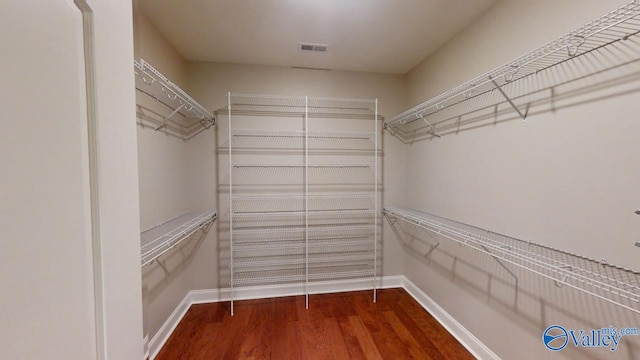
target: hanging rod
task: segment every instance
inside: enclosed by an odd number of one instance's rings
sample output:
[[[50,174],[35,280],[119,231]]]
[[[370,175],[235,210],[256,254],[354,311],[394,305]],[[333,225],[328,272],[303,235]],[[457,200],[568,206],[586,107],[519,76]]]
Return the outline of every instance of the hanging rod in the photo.
[[[583,65],[584,69],[568,71],[560,71],[561,75],[554,74],[542,79],[535,77],[536,81],[519,86],[513,85],[519,81],[541,73],[558,65],[573,61],[570,65],[578,67],[574,59],[587,54],[597,56],[599,61],[594,66],[605,66],[599,63],[610,61],[610,54],[601,49],[625,41],[640,33],[640,0],[635,0],[591,22],[509,62],[424,102],[384,122],[384,127],[401,137],[407,125],[446,110],[448,114],[446,120],[428,122],[432,135],[436,137],[439,123],[452,120],[480,109],[486,109],[506,103],[515,109],[523,120],[526,118],[526,112],[522,112],[513,101],[514,97],[519,97],[552,87],[569,79],[577,79],[589,74],[597,74],[601,69]],[[626,51],[619,50],[621,59],[619,63],[609,67],[620,66],[639,59],[637,53],[630,59]],[[507,94],[510,90],[519,94]],[[628,45],[637,47],[637,43]]]
[[[480,228],[413,209],[407,208],[385,207],[382,211],[386,216],[400,220],[424,229],[430,232],[486,254],[492,257],[550,279],[558,286],[565,285],[640,314],[640,273],[612,265],[607,263],[535,243],[499,234]]]
[[[134,72],[136,76],[136,89],[149,96],[173,110],[172,113],[164,118],[159,125],[153,130],[157,130],[165,126],[167,120],[178,113],[187,118],[196,119],[203,128],[207,129],[216,124],[216,117],[196,101],[147,62],[142,59],[139,62],[134,59]]]

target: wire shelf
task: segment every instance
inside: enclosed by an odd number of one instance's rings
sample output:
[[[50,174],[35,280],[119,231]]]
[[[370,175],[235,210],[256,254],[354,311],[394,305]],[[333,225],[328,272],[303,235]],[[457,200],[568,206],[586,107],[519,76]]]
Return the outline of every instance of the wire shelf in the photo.
[[[304,254],[306,247],[304,239],[297,239],[290,241],[270,241],[240,242],[235,246],[233,251],[247,257],[282,256],[300,255]],[[364,252],[373,250],[372,238],[366,237],[323,240],[318,240],[308,245],[309,252],[310,256],[338,252],[345,253]]]
[[[180,216],[160,225],[147,230],[141,233],[141,265],[144,266],[149,264],[162,255],[189,237],[197,231],[204,228],[215,220],[217,216],[217,210],[211,210],[200,213],[192,214],[187,214]]]
[[[370,235],[375,231],[375,226],[371,225],[345,225],[341,226],[321,226],[309,227],[308,231],[310,239],[330,239],[336,237],[342,237]],[[234,236],[238,236],[238,241],[242,241],[241,237],[245,237],[250,240],[254,235],[256,239],[267,239],[280,237],[290,239],[291,237],[298,238],[304,238],[305,230],[304,225],[297,227],[290,226],[282,227],[251,229],[240,229],[234,230]]]
[[[640,32],[640,3],[636,0],[609,13],[590,23],[513,60],[418,105],[392,118],[384,123],[385,128],[395,131],[400,138],[410,136],[412,131],[423,129],[428,136],[439,136],[448,130],[465,125],[465,118],[475,117],[482,118],[504,112],[495,106],[502,105],[510,111],[516,111],[524,120],[528,114],[525,108],[541,98],[540,92],[550,90],[557,86],[579,81],[581,87],[590,83],[583,80],[588,77],[598,77],[604,71],[621,67],[640,60],[640,45],[637,36]]]
[[[251,271],[234,271],[234,278],[230,282],[230,286],[249,285],[260,285],[271,284],[290,283],[294,282],[301,283],[305,281],[304,269],[301,267],[297,269],[273,270]]]
[[[284,194],[244,195],[232,197],[234,208],[236,213],[250,212],[274,212],[297,211],[305,211],[305,205],[308,206],[309,211],[352,210],[374,209],[374,196],[369,193],[343,193],[321,194],[311,194],[307,197],[303,195],[292,193]]]
[[[305,149],[305,141],[307,141],[309,151],[314,152],[328,151],[333,152],[356,152],[373,151],[375,144],[375,134],[370,132],[354,131],[309,131],[307,135],[303,130],[261,129],[234,129],[232,132],[233,149],[234,153],[240,153],[244,151],[259,150],[286,150],[304,153]],[[221,147],[222,151],[227,147]]]
[[[640,273],[546,246],[491,232],[480,228],[444,218],[413,209],[405,208],[386,207],[382,210],[386,216],[412,224],[435,234],[469,247],[496,258],[555,281],[557,285],[565,285],[640,314]]]
[[[232,285],[261,285],[281,283],[304,283],[307,277],[304,273],[303,269],[293,269],[289,270],[257,271],[236,272]],[[356,265],[349,267],[344,266],[341,270],[329,272],[317,269],[308,274],[308,281],[327,280],[332,280],[352,278],[374,277],[374,271],[367,266]]]
[[[233,184],[236,186],[243,186],[288,185],[297,185],[304,184],[305,174],[308,170],[308,183],[312,185],[359,185],[372,184],[375,176],[374,168],[374,164],[309,164],[306,166],[303,164],[263,164],[236,164],[232,165],[233,173]]]
[[[364,278],[368,277],[373,280],[375,273],[373,262],[372,260],[372,264],[345,266],[336,267],[330,271],[322,269],[310,269],[309,281],[328,280],[332,280],[352,278]]]
[[[281,266],[298,265],[302,266],[307,262],[303,252],[298,256],[263,256],[258,259],[251,257],[244,258],[238,257],[234,263],[234,269],[253,268],[259,268],[270,269]],[[370,264],[374,261],[373,256],[369,253],[354,253],[352,254],[341,252],[334,255],[330,253],[320,254],[313,254],[308,261],[309,265],[318,264],[339,264],[345,262],[351,264],[358,264],[363,263]]]
[[[290,113],[296,116],[311,115],[332,117],[333,115],[346,116],[369,116],[375,114],[376,99],[334,98],[320,97],[288,96],[232,93],[230,96],[230,105],[233,110],[231,114],[242,114],[244,113],[257,115],[282,114]],[[219,110],[223,112],[229,108]]]
[[[309,211],[307,220],[307,212],[303,211],[269,212],[234,212],[233,219],[235,225],[239,229],[250,227],[285,226],[293,226],[305,223],[306,219],[309,226],[313,226],[333,224],[337,225],[358,223],[361,224],[373,224],[376,213],[373,209],[369,210],[366,209],[362,210],[333,210]]]
[[[159,123],[153,130],[158,130],[165,127],[171,127],[168,123],[172,124],[172,130],[178,136],[188,139],[203,129],[207,129],[216,124],[215,116],[196,101],[147,62],[142,59],[139,62],[134,59],[134,68],[136,89],[168,107],[172,111],[161,119],[150,118],[150,120]],[[185,125],[171,119],[175,114],[179,114],[188,119],[194,119],[195,122]]]

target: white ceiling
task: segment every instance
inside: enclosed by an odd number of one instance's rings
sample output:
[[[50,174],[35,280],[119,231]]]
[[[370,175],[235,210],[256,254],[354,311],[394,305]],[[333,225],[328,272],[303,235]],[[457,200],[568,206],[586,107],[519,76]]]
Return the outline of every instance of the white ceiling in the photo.
[[[497,0],[180,0],[140,0],[140,9],[186,60],[288,66],[403,74],[408,72],[494,4]],[[329,44],[328,53],[302,52],[298,49],[300,42]]]

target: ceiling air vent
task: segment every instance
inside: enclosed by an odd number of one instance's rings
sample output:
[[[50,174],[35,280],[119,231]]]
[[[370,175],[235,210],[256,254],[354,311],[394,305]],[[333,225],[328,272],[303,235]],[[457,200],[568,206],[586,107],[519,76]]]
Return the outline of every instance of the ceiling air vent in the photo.
[[[302,51],[325,52],[327,52],[328,48],[328,45],[324,44],[301,43],[300,43],[299,45],[300,45],[299,49]]]

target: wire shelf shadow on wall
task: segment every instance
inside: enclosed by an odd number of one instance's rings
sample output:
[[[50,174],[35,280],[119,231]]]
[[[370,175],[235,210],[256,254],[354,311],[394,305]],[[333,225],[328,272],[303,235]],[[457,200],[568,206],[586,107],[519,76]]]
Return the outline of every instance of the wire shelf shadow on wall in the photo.
[[[627,82],[640,79],[640,3],[635,1],[611,12],[592,22],[534,50],[416,106],[384,122],[384,128],[405,143],[436,137],[441,139],[446,135],[514,119],[521,119],[524,125],[531,115],[571,106],[569,99],[575,98],[578,103],[612,97],[612,90]],[[590,92],[592,97],[584,100]]]
[[[432,279],[441,276],[452,282],[468,296],[474,297],[494,310],[510,318],[517,318],[520,327],[537,338],[550,324],[563,324],[566,328],[581,329],[597,329],[614,324],[627,326],[640,322],[640,314],[618,306],[612,306],[607,302],[575,290],[567,286],[558,287],[557,283],[523,268],[506,263],[507,269],[489,255],[420,227],[411,222],[402,221],[384,214],[395,237],[399,239],[410,257],[428,267],[430,272],[422,277]],[[635,359],[640,352],[640,339],[632,338],[625,339],[623,352],[631,359]],[[564,351],[572,353],[570,357],[599,359],[590,348],[571,348]]]
[[[439,238],[446,239],[488,255],[497,261],[515,277],[517,287],[518,279],[509,267],[514,266],[549,279],[558,287],[569,287],[636,313],[640,315],[640,273],[603,262],[529,241],[522,240],[413,209],[405,208],[385,207],[383,211],[388,220],[405,222],[421,228]]]

